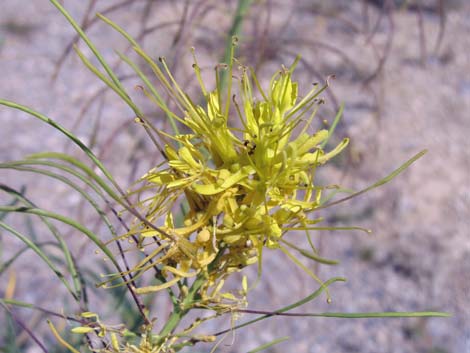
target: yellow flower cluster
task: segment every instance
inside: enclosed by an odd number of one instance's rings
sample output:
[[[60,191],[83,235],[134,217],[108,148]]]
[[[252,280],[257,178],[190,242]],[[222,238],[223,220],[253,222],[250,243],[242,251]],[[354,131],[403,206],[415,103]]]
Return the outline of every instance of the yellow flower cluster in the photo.
[[[230,274],[259,261],[264,247],[272,249],[279,248],[292,257],[283,244],[301,251],[292,244],[282,239],[286,230],[307,229],[319,220],[309,220],[306,215],[319,205],[322,189],[314,184],[315,169],[342,151],[349,144],[346,138],[338,146],[327,153],[322,148],[329,136],[328,130],[320,130],[312,135],[306,132],[321,101],[318,97],[325,87],[314,86],[301,100],[298,95],[298,83],[291,81],[296,62],[288,69],[284,67],[272,77],[267,93],[263,91],[253,71],[241,65],[238,69],[239,98],[231,93],[234,80],[233,59],[227,69],[229,75],[226,90],[222,90],[217,79],[217,89],[209,93],[203,84],[197,62],[193,65],[206,101],[205,107],[193,103],[176,83],[167,69],[168,85],[182,113],[182,118],[170,112],[172,117],[184,125],[189,133],[173,135],[162,131],[157,131],[166,143],[164,147],[165,164],[150,171],[142,178],[143,186],[132,192],[144,195],[138,206],[144,212],[146,221],[137,220],[130,234],[139,235],[141,243],[158,238],[158,247],[133,269],[140,272],[155,265],[160,265],[167,283],[135,289],[140,294],[154,292],[173,285],[183,279],[203,273],[207,279],[202,288],[203,300],[216,300],[225,278]],[[186,199],[187,205],[183,223],[177,226],[174,215],[182,211],[178,207]],[[229,115],[238,115],[239,124],[231,124]],[[260,98],[254,98],[252,81],[257,88]],[[159,229],[153,229],[149,224],[157,225]],[[226,293],[224,298],[231,299],[230,294]],[[217,258],[216,264],[209,266]]]
[[[92,352],[101,353],[154,353],[175,352],[167,349],[168,347],[164,344],[154,345],[152,336],[145,333],[138,335],[129,331],[122,325],[116,325],[112,326],[102,323],[99,318],[98,314],[91,312],[82,312],[80,317],[89,322],[85,325],[75,327],[70,331],[75,334],[90,334],[89,338],[95,336],[101,339],[104,339],[106,343],[103,347],[97,348],[88,347]],[[53,323],[48,321],[51,331],[58,341],[72,353],[81,353],[61,337]],[[121,341],[132,340],[138,342],[135,344]]]

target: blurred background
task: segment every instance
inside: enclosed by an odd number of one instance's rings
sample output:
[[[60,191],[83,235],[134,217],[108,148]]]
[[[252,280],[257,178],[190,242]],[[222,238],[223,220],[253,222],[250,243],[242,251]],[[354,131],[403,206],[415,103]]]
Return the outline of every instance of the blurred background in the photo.
[[[233,33],[240,37],[237,55],[240,62],[254,67],[264,88],[280,65],[290,65],[298,53],[302,58],[294,75],[304,93],[315,82],[323,83],[328,76],[334,74],[318,119],[332,121],[341,103],[345,104],[344,116],[337,129],[335,138],[351,137],[350,149],[321,173],[322,180],[358,190],[377,181],[422,149],[429,149],[425,156],[389,184],[331,210],[320,211],[330,226],[358,225],[374,230],[371,236],[356,232],[319,232],[313,235],[322,255],[342,261],[338,266],[312,266],[324,281],[333,276],[346,276],[349,282],[331,286],[332,304],[326,304],[324,296],[302,308],[302,312],[349,312],[438,310],[452,313],[452,319],[366,319],[362,320],[274,318],[227,337],[217,352],[246,352],[277,337],[290,336],[290,340],[271,348],[269,352],[459,353],[470,352],[470,15],[469,0],[339,0],[319,1],[231,0],[224,1],[202,0],[90,0],[62,2],[118,71],[125,84],[155,123],[169,130],[162,112],[155,109],[135,87],[141,82],[119,61],[115,51],[131,53],[126,41],[94,16],[99,11],[129,31],[152,57],[165,56],[178,81],[198,100],[197,82],[193,74],[190,47],[194,47],[204,75],[210,82],[215,64],[223,61],[228,40]],[[159,155],[140,127],[134,124],[132,113],[84,67],[70,47],[77,39],[72,28],[48,1],[0,0],[0,97],[22,103],[55,119],[90,144],[125,188],[158,162]],[[8,234],[0,231],[0,297],[4,296],[14,277],[14,297],[59,312],[76,313],[59,283],[31,252],[24,251],[13,261],[9,261],[23,245]],[[35,152],[60,151],[82,156],[63,136],[22,113],[0,107],[0,162],[10,161]],[[262,283],[248,297],[252,309],[274,310],[313,292],[318,286],[287,259],[266,251]],[[100,231],[95,218],[79,197],[61,184],[24,173],[1,170],[0,182],[21,190],[40,207],[76,217]],[[0,307],[0,352],[40,352],[25,332]],[[66,240],[84,270],[102,272],[102,259],[94,253],[94,249],[81,235],[67,230]],[[52,347],[55,341],[49,335],[43,314],[15,308],[15,314]],[[39,243],[52,238],[45,229],[35,228],[34,217],[25,223],[22,217],[8,219],[26,230]],[[110,318],[119,311],[124,319],[129,313],[120,304],[90,290],[96,309],[107,303]],[[201,330],[209,334],[231,324],[228,316]],[[169,310],[157,297],[155,304],[163,322]],[[210,346],[198,346],[190,352],[210,352]],[[11,202],[5,194],[0,194],[1,205]],[[65,352],[58,345],[50,352]]]

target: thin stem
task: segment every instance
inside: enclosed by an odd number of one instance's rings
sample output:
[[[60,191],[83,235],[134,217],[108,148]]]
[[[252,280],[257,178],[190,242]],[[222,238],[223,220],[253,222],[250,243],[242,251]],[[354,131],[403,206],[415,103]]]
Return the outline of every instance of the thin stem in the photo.
[[[10,310],[10,308],[2,302],[0,302],[0,304],[11,316],[16,323],[29,335],[32,339],[41,349],[44,353],[49,353],[49,352],[42,342],[37,338],[31,330],[27,327],[25,323]]]

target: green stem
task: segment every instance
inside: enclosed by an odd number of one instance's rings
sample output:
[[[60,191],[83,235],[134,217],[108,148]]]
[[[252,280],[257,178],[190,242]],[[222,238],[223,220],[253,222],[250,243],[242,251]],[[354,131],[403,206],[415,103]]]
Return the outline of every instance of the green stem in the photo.
[[[172,333],[176,328],[184,316],[188,313],[192,306],[197,300],[197,296],[199,295],[199,291],[207,279],[206,275],[200,272],[196,279],[191,286],[187,294],[182,301],[181,304],[174,303],[174,308],[172,313],[162,329],[159,333],[159,338],[157,342],[157,345],[162,343],[166,337]],[[218,252],[214,260],[209,264],[208,269],[209,274],[214,268],[217,264],[225,251],[225,248],[221,248]]]
[[[233,54],[232,50],[234,50],[233,46],[233,42],[232,38],[237,36],[241,33],[243,21],[251,5],[253,0],[239,0],[237,6],[235,14],[233,18],[231,27],[229,30],[228,35],[226,40],[224,53],[223,62],[229,65]],[[228,77],[228,71],[222,71],[220,85],[221,89],[225,88],[228,80],[231,80],[231,77]]]
[[[160,338],[160,344],[163,339],[174,331],[183,317],[187,314],[190,309],[190,305],[194,302],[199,290],[205,281],[206,279],[204,274],[199,274],[197,278],[192,285],[188,293],[188,294],[180,304],[174,305],[174,309],[168,320],[162,329],[159,334]]]

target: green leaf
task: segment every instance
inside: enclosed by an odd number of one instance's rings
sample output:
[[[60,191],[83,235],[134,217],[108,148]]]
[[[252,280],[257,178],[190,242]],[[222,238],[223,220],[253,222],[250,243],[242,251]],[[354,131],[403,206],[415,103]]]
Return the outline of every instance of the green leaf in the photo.
[[[70,156],[64,154],[49,152],[51,157],[62,158],[79,167],[90,172],[90,176],[94,178],[115,200],[117,202],[133,215],[151,228],[171,238],[170,234],[164,232],[159,228],[149,222],[133,208],[125,193],[119,186],[110,173],[88,147],[72,133],[51,119],[29,108],[10,101],[0,99],[0,105],[4,105],[16,109],[23,111],[49,124],[61,132],[82,149],[82,150],[104,174],[118,192],[122,195],[123,200],[116,195],[112,189],[105,185],[106,183],[100,178],[89,168],[79,161]],[[35,157],[41,156],[41,154],[36,154]]]
[[[367,192],[389,182],[405,170],[412,164],[420,158],[427,153],[427,150],[423,150],[417,154],[404,163],[398,168],[388,175],[370,186],[366,188],[341,199],[328,203],[327,203],[315,208],[315,210],[323,209],[344,202]]]
[[[8,206],[15,206],[19,201],[20,200],[16,197],[13,197],[12,201],[9,201],[11,202],[6,205]],[[6,217],[8,214],[9,213],[1,212],[0,215],[0,221],[3,221]],[[19,192],[20,195],[24,195],[26,188],[23,186]]]
[[[273,312],[275,313],[284,313],[309,302],[316,298],[330,285],[336,282],[345,282],[347,279],[340,277],[335,277],[323,283],[323,285],[311,294],[302,299],[280,309]],[[263,320],[273,316],[272,314],[266,314],[238,325],[230,329],[219,332],[215,334],[218,335],[223,334],[232,330],[234,331],[240,328],[245,327],[252,324]]]
[[[82,188],[68,178],[56,173],[34,167],[21,166],[27,164],[34,164],[34,161],[30,162],[26,161],[15,162],[0,164],[0,168],[9,168],[21,171],[26,171],[45,175],[54,179],[56,179],[66,184],[76,191],[86,200],[91,204],[110,231],[113,236],[118,236],[113,226],[106,215],[105,211],[101,208],[91,195]],[[60,169],[69,171],[70,173],[78,178],[91,188],[107,202],[100,190],[83,175],[69,168],[61,166],[60,164],[46,162],[42,164],[59,167]]]
[[[40,219],[46,226],[50,231],[60,245],[62,251],[70,273],[72,277],[76,293],[71,294],[78,300],[80,299],[82,290],[79,279],[78,273],[70,251],[62,236],[55,226],[45,217],[39,216]],[[0,190],[1,190],[15,197],[25,205],[29,207],[36,207],[36,205],[27,198],[17,191],[5,185],[0,184]]]
[[[381,312],[347,313],[334,312],[316,313],[311,313],[301,314],[297,316],[316,317],[342,318],[352,319],[375,318],[401,318],[424,317],[451,317],[452,315],[448,313],[440,312],[436,312],[431,311],[427,312]]]
[[[137,116],[142,117],[143,115],[142,113],[132,100],[122,88],[118,87],[115,83],[111,81],[89,61],[86,57],[80,50],[77,46],[74,46],[74,49],[77,54],[86,67],[96,76],[102,81],[120,97],[134,112]]]
[[[7,299],[3,298],[5,299],[0,299],[0,302],[2,302],[6,304],[22,307],[32,309],[34,308],[34,305],[29,303],[24,302],[12,299]]]
[[[234,47],[233,38],[237,37],[241,34],[243,22],[249,9],[252,4],[253,0],[238,0],[237,7],[232,19],[232,23],[226,38],[224,55],[222,61],[230,66],[228,71],[223,71],[220,80],[222,89],[229,83],[230,84],[232,80],[230,79],[231,71],[232,60],[234,56]],[[230,88],[228,91],[228,98],[227,103],[228,105],[231,99],[230,94]]]
[[[73,296],[78,300],[78,298],[76,294],[62,273],[53,263],[49,258],[35,243],[30,240],[24,235],[8,225],[0,221],[0,228],[2,228],[14,235],[24,243],[38,255],[48,266],[55,274],[61,281]],[[9,206],[13,209],[14,207]]]
[[[46,217],[57,220],[74,228],[78,230],[87,236],[92,242],[96,244],[101,251],[109,258],[118,271],[118,272],[122,272],[119,264],[115,258],[112,252],[107,247],[99,238],[96,234],[78,222],[62,215],[51,212],[38,208],[26,207],[22,207],[0,206],[0,211],[13,212],[25,213],[29,214],[33,214]]]
[[[0,265],[0,276],[18,259],[20,258],[23,253],[24,253],[31,248],[27,245],[26,245],[12,255],[9,260],[6,261],[1,264]],[[56,243],[52,242],[43,242],[41,243],[36,243],[36,244],[40,249],[44,246],[51,245],[57,245]]]
[[[37,153],[27,156],[27,160],[30,159],[39,159],[37,160],[46,159],[54,159],[62,161],[69,163],[83,172],[99,185],[106,193],[116,201],[120,204],[122,202],[120,198],[108,185],[104,180],[95,173],[92,169],[82,162],[75,158],[67,154],[55,152],[44,152],[40,153]]]
[[[326,145],[331,137],[334,133],[335,129],[341,118],[344,110],[344,103],[340,105],[340,107],[328,132],[328,136],[320,145],[321,148],[323,149]]]
[[[125,93],[125,91],[122,85],[117,76],[98,50],[93,43],[85,33],[80,26],[67,11],[60,3],[59,1],[55,0],[50,0],[53,5],[60,11],[75,30],[79,36],[83,39],[86,44],[90,49],[103,67],[111,79],[114,83],[121,91]]]
[[[168,107],[156,89],[152,84],[147,76],[140,70],[136,64],[131,61],[128,57],[122,54],[118,53],[121,59],[129,65],[136,73],[145,84],[152,94],[149,98],[159,107],[164,111],[169,121],[173,131],[175,135],[179,135],[180,133],[175,121],[175,120],[179,120],[184,123],[181,119],[174,114]]]
[[[10,314],[8,313],[5,325],[6,330],[5,335],[5,337],[3,341],[5,345],[4,346],[4,350],[2,350],[6,353],[20,353],[19,349],[16,343],[16,341],[17,333],[16,335],[14,324]]]
[[[335,265],[339,264],[339,261],[335,260],[328,259],[321,257],[318,255],[314,253],[301,248],[290,242],[284,239],[281,239],[281,243],[282,242],[300,253],[304,256],[319,263],[325,264],[328,265]]]
[[[290,337],[286,336],[276,339],[275,339],[252,350],[251,350],[247,353],[256,353],[264,350],[282,342],[289,340]]]
[[[63,127],[59,124],[53,120],[42,114],[28,107],[6,100],[0,99],[0,104],[8,107],[22,111],[50,125],[60,132],[66,136],[78,146],[92,161],[103,173],[106,177],[119,192],[123,195],[124,194],[116,182],[111,174],[104,166],[101,162],[89,148],[77,137],[71,132]]]

